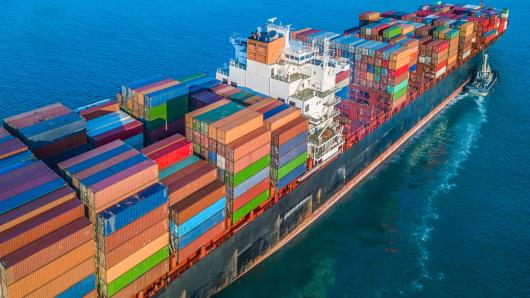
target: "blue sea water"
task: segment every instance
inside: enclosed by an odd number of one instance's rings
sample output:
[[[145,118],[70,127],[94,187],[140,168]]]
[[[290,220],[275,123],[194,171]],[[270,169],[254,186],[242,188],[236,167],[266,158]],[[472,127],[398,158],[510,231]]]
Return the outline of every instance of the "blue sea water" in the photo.
[[[491,49],[491,64],[499,73],[499,81],[491,95],[485,98],[462,95],[381,169],[291,243],[218,295],[226,297],[530,297],[530,113],[528,81],[530,77],[529,1],[497,0],[486,4],[511,8],[511,25],[507,34]],[[248,33],[268,18],[275,16],[297,28],[312,27],[339,32],[355,24],[358,13],[369,10],[413,10],[423,1],[314,1],[239,0],[133,1],[0,0],[0,118],[57,101],[73,107],[113,96],[122,82],[158,73],[181,75],[202,71],[211,74],[234,53],[227,39],[232,32]]]

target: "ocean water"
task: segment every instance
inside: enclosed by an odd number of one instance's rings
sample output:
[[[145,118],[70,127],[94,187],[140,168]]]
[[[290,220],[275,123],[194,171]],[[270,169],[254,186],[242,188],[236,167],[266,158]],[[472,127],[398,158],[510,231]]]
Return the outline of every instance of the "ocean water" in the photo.
[[[491,49],[491,64],[499,74],[499,81],[490,95],[484,99],[463,94],[372,176],[291,243],[220,293],[221,297],[530,297],[530,109],[528,82],[530,75],[529,1],[497,0],[486,4],[511,8],[510,31]],[[268,18],[277,17],[297,28],[311,27],[335,31],[354,26],[358,12],[370,10],[413,10],[423,1],[312,1],[261,1],[197,1],[130,1],[0,0],[0,118],[59,100],[73,107],[114,96],[122,82],[158,73],[181,75],[202,71],[211,74],[234,54],[228,38],[232,32],[248,33]]]

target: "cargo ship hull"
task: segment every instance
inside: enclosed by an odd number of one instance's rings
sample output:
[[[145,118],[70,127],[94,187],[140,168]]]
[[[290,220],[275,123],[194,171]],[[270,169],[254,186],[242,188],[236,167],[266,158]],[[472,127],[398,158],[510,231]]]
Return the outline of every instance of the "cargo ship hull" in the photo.
[[[346,151],[325,167],[308,178],[265,212],[244,226],[240,230],[159,292],[159,296],[176,297],[208,297],[220,291],[277,250],[304,229],[342,197],[367,175],[383,162],[385,158],[394,152],[415,133],[446,106],[470,79],[480,65],[481,55],[476,55],[397,113],[391,118]],[[328,181],[323,185],[322,181]]]

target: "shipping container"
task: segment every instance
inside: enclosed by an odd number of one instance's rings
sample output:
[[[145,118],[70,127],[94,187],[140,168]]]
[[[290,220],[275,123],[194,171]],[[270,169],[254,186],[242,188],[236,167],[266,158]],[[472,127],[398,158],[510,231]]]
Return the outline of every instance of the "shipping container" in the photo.
[[[17,281],[54,260],[62,256],[85,243],[92,240],[94,232],[93,227],[86,218],[81,218],[61,228],[56,230],[0,259],[0,271],[1,277],[7,284],[11,284]]]

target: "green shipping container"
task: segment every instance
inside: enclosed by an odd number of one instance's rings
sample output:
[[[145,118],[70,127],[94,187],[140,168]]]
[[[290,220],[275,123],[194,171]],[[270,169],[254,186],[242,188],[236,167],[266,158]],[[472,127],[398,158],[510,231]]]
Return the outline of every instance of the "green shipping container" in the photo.
[[[290,161],[279,169],[277,174],[278,178],[273,176],[273,179],[277,181],[279,180],[302,164],[306,162],[307,158],[307,152],[303,152],[303,153],[297,156],[297,157]]]
[[[228,185],[232,187],[236,187],[251,177],[255,175],[262,170],[270,165],[270,154],[266,155],[254,163],[243,169],[234,175],[227,172],[225,174],[225,180]]]
[[[163,119],[172,122],[176,120],[184,118],[184,116],[188,111],[188,95],[173,99],[155,107],[150,108],[146,113],[146,120],[152,120]]]
[[[407,86],[404,87],[400,90],[395,93],[392,97],[393,101],[394,101],[400,98],[404,95],[406,94],[407,90]]]
[[[242,207],[234,212],[232,216],[232,223],[236,223],[246,215],[256,208],[268,199],[270,195],[270,191],[271,190],[267,189]]]
[[[170,247],[166,246],[128,271],[107,285],[107,296],[111,297],[122,289],[154,267],[161,262],[169,257],[169,248]]]
[[[401,34],[402,30],[403,29],[399,26],[393,26],[383,31],[383,37],[388,38],[392,38]]]

